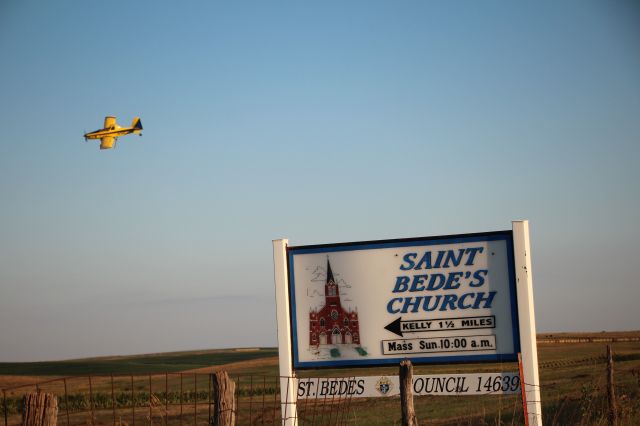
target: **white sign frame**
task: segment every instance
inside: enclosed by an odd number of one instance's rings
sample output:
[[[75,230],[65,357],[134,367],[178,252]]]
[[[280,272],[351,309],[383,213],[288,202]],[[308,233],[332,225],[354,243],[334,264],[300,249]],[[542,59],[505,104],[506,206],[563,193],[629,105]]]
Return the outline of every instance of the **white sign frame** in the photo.
[[[533,294],[531,259],[528,220],[512,221],[512,239],[518,320],[517,328],[519,337],[519,345],[522,356],[525,392],[527,400],[530,425],[542,425],[542,416],[536,340],[536,333]],[[274,277],[276,292],[279,358],[279,365],[281,381],[281,401],[283,425],[292,426],[297,425],[297,381],[294,368],[289,293],[288,254],[288,239],[273,240],[274,268]]]

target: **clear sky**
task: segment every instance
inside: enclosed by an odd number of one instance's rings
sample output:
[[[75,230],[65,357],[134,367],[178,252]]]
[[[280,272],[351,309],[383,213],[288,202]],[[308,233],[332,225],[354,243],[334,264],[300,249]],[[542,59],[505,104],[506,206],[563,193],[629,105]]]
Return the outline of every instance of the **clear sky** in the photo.
[[[588,331],[640,329],[640,283],[636,271],[640,231],[640,5],[633,1],[459,1],[185,2],[163,1],[37,1],[2,0],[0,11],[0,361],[22,361],[207,348],[277,345],[271,240],[284,237],[296,245],[464,233],[511,229],[511,219],[530,220],[534,285],[538,331]],[[115,150],[100,151],[95,141],[84,143],[82,133],[102,127],[104,115],[115,115],[123,126],[138,114],[144,126],[143,137],[121,137]]]

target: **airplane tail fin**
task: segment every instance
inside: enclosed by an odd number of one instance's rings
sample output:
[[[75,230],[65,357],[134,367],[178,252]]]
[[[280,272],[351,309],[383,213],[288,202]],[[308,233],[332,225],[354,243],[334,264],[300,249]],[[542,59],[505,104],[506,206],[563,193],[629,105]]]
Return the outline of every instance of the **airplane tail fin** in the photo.
[[[132,122],[132,128],[134,129],[133,133],[137,134],[141,132],[142,129],[143,131],[143,125],[142,127],[141,121],[139,117],[135,117]]]

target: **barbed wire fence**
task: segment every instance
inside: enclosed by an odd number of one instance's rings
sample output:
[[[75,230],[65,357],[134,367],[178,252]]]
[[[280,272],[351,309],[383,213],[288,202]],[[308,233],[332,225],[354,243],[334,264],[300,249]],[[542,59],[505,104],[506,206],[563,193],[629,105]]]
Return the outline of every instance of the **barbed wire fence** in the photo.
[[[25,407],[25,396],[34,393],[54,394],[58,400],[58,424],[67,426],[80,425],[194,425],[211,424],[215,406],[214,389],[212,385],[212,375],[200,373],[166,373],[161,375],[137,375],[79,376],[53,379],[32,384],[9,387],[2,390],[1,420],[5,426],[21,425]],[[264,425],[277,425],[282,423],[280,385],[282,377],[249,375],[238,375],[230,377],[235,384],[235,412],[237,424]],[[350,398],[348,394],[336,395],[326,395],[300,400],[296,403],[299,423],[314,424],[346,424]],[[289,404],[293,399],[286,395],[284,404]]]
[[[148,375],[97,375],[56,378],[31,384],[8,387],[2,390],[0,425],[8,426],[21,425],[25,409],[25,396],[34,393],[45,393],[57,396],[57,423],[62,426],[89,425],[133,426],[137,425],[211,425],[216,405],[211,373],[165,373]],[[540,387],[543,398],[544,424],[556,425],[572,423],[595,424],[605,421],[611,408],[607,396],[607,357],[603,355],[578,359],[548,361],[539,364],[543,375],[552,379],[542,380]],[[482,397],[468,396],[447,397],[439,396],[416,396],[415,403],[420,424],[436,425],[481,424],[524,424],[524,410],[519,395],[488,394]],[[297,425],[311,425],[400,424],[400,398],[354,398],[348,393],[319,394],[313,398],[297,399]],[[294,378],[263,375],[235,375],[230,377],[235,384],[235,420],[238,425],[282,425],[282,404],[291,404],[296,398],[292,395],[281,396],[281,386]],[[618,424],[636,424],[640,416],[640,369],[633,362],[631,366],[617,370],[615,389]],[[553,379],[556,371],[577,366],[596,373],[589,376],[585,373],[576,372],[575,384],[568,394],[566,385]],[[636,359],[628,355],[620,355],[617,359],[621,361]],[[450,412],[435,409],[443,406],[451,407]],[[527,401],[528,407],[533,407],[536,401]],[[534,384],[524,383],[526,390]]]

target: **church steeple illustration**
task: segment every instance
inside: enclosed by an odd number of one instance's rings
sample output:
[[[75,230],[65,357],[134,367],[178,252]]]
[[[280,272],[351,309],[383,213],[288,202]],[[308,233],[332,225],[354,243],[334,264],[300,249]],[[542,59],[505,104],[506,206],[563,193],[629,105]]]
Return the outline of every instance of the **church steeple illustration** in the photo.
[[[354,310],[348,311],[341,306],[340,295],[340,289],[335,279],[328,257],[327,262],[325,286],[325,305],[315,310],[310,311],[309,316],[310,324],[310,346],[316,346],[334,344],[360,344],[358,312]]]
[[[335,282],[329,259],[327,257],[327,272],[326,283],[333,282]]]
[[[326,305],[336,307],[340,307],[340,295],[339,288],[335,281],[329,260],[327,258],[327,274],[325,286],[325,299]]]

